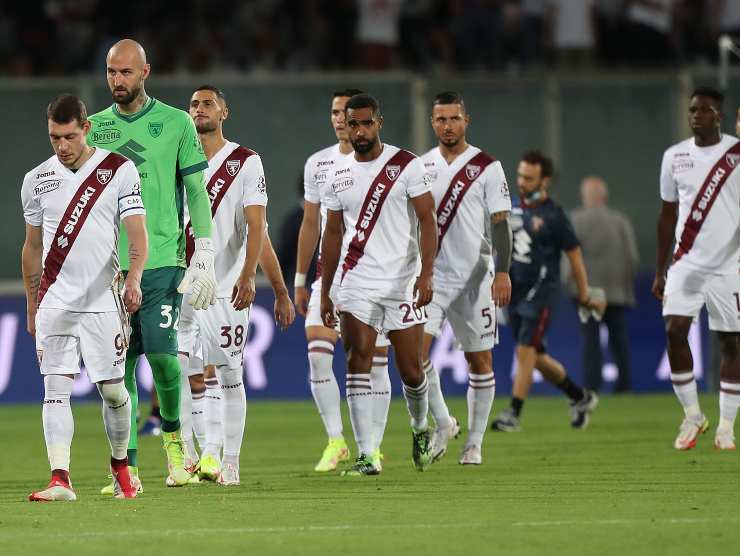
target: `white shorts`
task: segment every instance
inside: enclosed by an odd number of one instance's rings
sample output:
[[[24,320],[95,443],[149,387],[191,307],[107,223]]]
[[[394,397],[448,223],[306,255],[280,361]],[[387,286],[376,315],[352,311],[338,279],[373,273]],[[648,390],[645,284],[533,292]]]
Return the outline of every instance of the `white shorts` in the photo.
[[[235,310],[228,298],[217,298],[216,304],[204,310],[198,311],[184,303],[178,326],[178,351],[193,356],[198,356],[198,344],[199,340],[202,347],[202,365],[241,365],[243,351],[247,338],[249,318],[249,309],[239,311]],[[190,365],[189,375],[198,374],[196,365]]]
[[[468,353],[490,350],[498,342],[496,312],[491,297],[490,281],[484,279],[478,289],[467,289],[439,288],[435,290],[432,302],[427,307],[429,318],[425,325],[425,333],[438,337],[441,333],[444,321],[448,320],[453,331],[458,349]]]
[[[371,290],[367,290],[339,287],[334,300],[337,311],[349,313],[362,322],[374,328],[380,333],[406,329],[418,324],[423,324],[427,319],[426,307],[418,309],[411,294],[403,296],[378,296]]]
[[[321,291],[320,280],[316,280],[312,287],[305,323],[305,327],[314,326],[324,326],[320,313],[320,303]],[[390,342],[385,334],[379,334],[376,340],[376,347],[386,347],[390,346]],[[337,323],[335,327],[335,331],[340,334],[339,320],[337,318]]]
[[[702,307],[706,305],[709,317],[709,328],[714,331],[731,332],[740,332],[740,275],[735,274],[723,275],[714,275],[687,268],[679,262],[669,268],[664,292],[663,305],[663,316],[671,315],[697,317]]]
[[[84,362],[86,371],[91,382],[96,383],[101,381],[122,378],[125,372],[126,349],[124,344],[120,318],[118,312],[74,312],[61,309],[39,308],[36,318],[36,348],[39,360],[41,373],[45,375],[64,374],[78,374],[80,370],[80,361]]]

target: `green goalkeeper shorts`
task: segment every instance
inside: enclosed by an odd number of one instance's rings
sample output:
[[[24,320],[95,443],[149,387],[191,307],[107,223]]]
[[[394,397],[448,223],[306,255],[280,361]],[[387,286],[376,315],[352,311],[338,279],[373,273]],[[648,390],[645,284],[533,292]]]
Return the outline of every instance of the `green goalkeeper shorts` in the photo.
[[[141,283],[142,297],[142,304],[139,310],[131,316],[131,334],[127,357],[138,356],[142,354],[166,354],[177,355],[178,351],[177,330],[182,299],[182,294],[177,292],[177,288],[184,276],[186,269],[179,267],[163,267],[155,269],[148,269],[143,272]]]

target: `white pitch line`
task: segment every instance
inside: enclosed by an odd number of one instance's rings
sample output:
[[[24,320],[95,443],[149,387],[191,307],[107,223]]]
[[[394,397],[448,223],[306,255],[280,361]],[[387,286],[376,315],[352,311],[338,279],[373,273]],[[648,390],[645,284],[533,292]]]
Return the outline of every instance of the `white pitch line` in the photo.
[[[504,527],[529,528],[540,528],[564,526],[599,526],[632,525],[648,523],[656,525],[699,524],[717,522],[740,523],[740,518],[702,518],[625,519],[577,520],[528,521],[506,522],[494,521],[487,523],[400,524],[386,525],[357,524],[353,525],[316,525],[273,527],[194,528],[174,529],[134,529],[126,531],[89,531],[56,533],[33,530],[33,537],[74,539],[78,538],[148,536],[155,534],[159,535],[206,534],[272,534],[385,530],[476,529],[494,529]],[[28,530],[13,532],[0,530],[0,539],[27,536]]]

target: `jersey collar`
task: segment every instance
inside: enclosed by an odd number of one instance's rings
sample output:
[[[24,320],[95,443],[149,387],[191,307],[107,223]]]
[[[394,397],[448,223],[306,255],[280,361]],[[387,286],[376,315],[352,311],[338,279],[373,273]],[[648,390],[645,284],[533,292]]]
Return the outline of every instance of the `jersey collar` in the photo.
[[[117,104],[114,103],[112,106],[112,110],[115,115],[121,119],[129,123],[133,122],[145,115],[153,108],[157,100],[152,97],[150,97],[145,105],[137,112],[133,114],[129,115],[121,113],[118,108]]]

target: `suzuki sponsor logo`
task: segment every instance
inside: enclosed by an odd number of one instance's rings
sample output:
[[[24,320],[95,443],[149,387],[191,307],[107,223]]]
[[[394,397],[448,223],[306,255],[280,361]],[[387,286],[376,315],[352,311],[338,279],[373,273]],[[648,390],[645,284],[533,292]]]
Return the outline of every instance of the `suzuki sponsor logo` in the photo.
[[[718,167],[711,179],[708,185],[704,191],[696,209],[692,210],[692,219],[695,221],[701,221],[704,217],[704,213],[712,197],[714,192],[727,172],[723,168]]]
[[[445,225],[447,221],[450,217],[453,211],[461,192],[465,186],[464,182],[460,181],[457,181],[450,192],[450,196],[438,216],[438,224],[440,227]]]
[[[73,233],[84,210],[91,198],[97,190],[89,185],[78,201],[63,230],[65,234],[70,235]],[[58,241],[60,244],[62,239],[65,239],[65,244],[59,247],[67,247],[67,240],[61,235]]]
[[[373,192],[369,203],[363,215],[360,224],[361,229],[357,231],[357,236],[360,241],[365,241],[365,234],[364,232],[370,225],[380,202],[381,196],[388,186],[382,183],[378,183]]]

